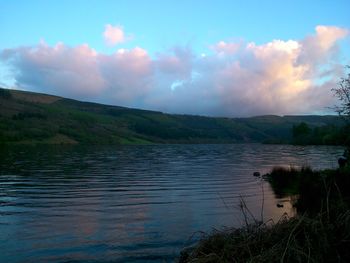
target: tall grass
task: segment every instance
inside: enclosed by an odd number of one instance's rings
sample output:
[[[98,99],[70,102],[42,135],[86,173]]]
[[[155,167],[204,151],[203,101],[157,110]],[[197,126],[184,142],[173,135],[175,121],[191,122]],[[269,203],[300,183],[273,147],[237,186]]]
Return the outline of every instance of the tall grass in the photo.
[[[282,187],[286,190],[291,190],[299,195],[297,203],[298,215],[292,218],[284,216],[276,224],[257,222],[247,224],[241,228],[232,228],[214,232],[204,236],[197,246],[184,250],[178,262],[350,262],[350,176],[350,168],[316,172],[308,168],[282,168],[278,167],[265,177],[276,187]]]
[[[316,262],[350,262],[349,242],[350,238],[350,215],[349,211],[345,211],[336,214],[335,221],[329,221],[325,215],[319,215],[314,218],[306,216],[300,216],[289,219],[284,217],[277,223],[273,225],[263,224],[255,224],[241,228],[214,232],[202,239],[196,247],[185,251],[181,255],[180,262]]]

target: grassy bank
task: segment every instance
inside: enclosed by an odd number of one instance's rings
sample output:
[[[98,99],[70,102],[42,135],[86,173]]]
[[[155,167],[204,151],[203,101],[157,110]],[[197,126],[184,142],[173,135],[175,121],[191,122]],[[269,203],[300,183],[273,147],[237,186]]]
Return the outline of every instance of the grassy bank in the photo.
[[[227,229],[223,231],[217,231],[206,236],[196,246],[183,251],[180,258],[179,262],[350,262],[350,166],[344,168],[333,170],[313,171],[309,168],[275,168],[265,177],[271,184],[276,194],[280,196],[293,195],[299,195],[295,204],[298,212],[297,216],[290,218],[284,217],[275,224],[257,222],[238,229]]]

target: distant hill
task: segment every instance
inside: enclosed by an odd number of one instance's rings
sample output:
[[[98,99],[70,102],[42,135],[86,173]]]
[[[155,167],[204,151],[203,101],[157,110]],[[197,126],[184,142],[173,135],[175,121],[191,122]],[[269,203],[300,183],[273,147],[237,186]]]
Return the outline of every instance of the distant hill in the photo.
[[[254,142],[287,143],[292,139],[292,127],[302,122],[307,123],[311,128],[328,125],[342,125],[341,119],[337,116],[262,116],[247,118],[217,118],[200,116],[167,114],[160,112],[127,108],[80,101],[44,94],[16,90],[0,89],[0,143],[21,144],[25,143],[32,144],[40,143],[49,144],[135,144],[158,143],[229,143]]]

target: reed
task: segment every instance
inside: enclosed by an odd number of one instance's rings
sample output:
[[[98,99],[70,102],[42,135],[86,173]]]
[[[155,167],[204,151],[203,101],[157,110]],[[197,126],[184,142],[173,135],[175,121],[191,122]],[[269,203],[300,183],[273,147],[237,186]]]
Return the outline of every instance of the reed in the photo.
[[[182,251],[179,262],[309,262],[350,262],[350,190],[350,168],[320,171],[313,171],[309,168],[283,168],[279,167],[274,169],[265,177],[270,181],[298,192],[299,197],[297,201],[298,214],[293,219],[285,215],[276,223],[255,221],[240,228],[227,228],[223,230],[216,230],[211,233],[205,234],[195,247],[188,248]],[[243,215],[250,215],[242,209]]]

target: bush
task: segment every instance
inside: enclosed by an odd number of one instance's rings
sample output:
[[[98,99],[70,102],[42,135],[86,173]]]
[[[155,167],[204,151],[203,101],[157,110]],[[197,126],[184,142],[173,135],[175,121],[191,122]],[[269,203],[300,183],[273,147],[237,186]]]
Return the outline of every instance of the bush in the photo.
[[[282,197],[290,195],[294,195],[299,192],[299,188],[300,180],[301,176],[307,174],[311,174],[312,172],[311,168],[307,167],[303,167],[300,169],[293,167],[274,167],[270,173],[264,176],[269,182],[273,188],[274,192],[278,197]]]

